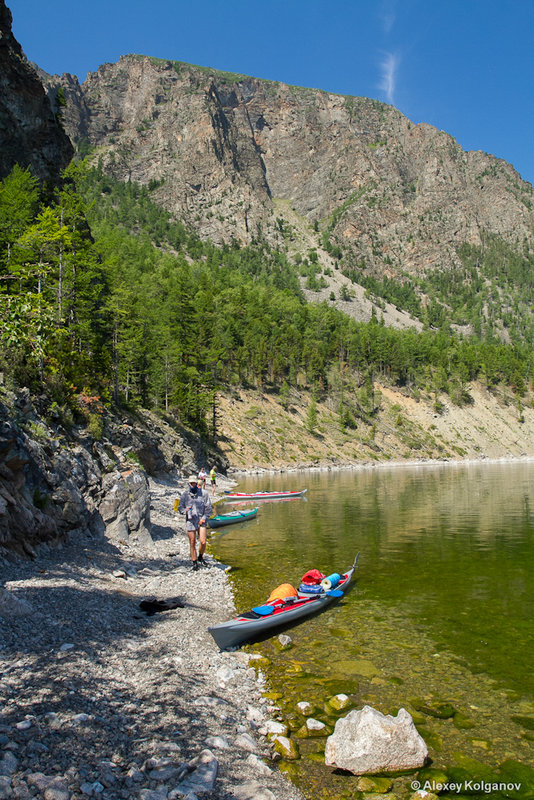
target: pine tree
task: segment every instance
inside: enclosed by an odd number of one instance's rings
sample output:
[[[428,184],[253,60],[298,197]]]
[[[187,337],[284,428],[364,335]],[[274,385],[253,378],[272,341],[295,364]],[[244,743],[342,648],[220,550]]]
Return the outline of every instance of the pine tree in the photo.
[[[310,434],[314,434],[316,430],[318,422],[317,409],[316,400],[314,396],[312,396],[308,407],[306,419],[306,428]]]
[[[31,174],[29,169],[23,170],[16,164],[11,173],[0,184],[0,264],[2,269],[9,273],[12,249],[15,244],[34,218],[37,211],[39,195],[38,182]],[[6,280],[8,275],[1,276]]]

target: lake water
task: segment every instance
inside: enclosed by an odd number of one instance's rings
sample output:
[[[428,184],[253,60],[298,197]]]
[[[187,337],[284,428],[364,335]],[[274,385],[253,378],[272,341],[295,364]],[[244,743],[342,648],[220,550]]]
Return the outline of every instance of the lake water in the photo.
[[[339,604],[289,630],[294,647],[280,653],[276,637],[251,647],[271,659],[264,670],[284,719],[295,729],[303,724],[295,704],[306,699],[316,707],[315,716],[333,727],[336,719],[324,702],[335,693],[346,692],[357,709],[367,703],[387,714],[406,706],[429,746],[434,767],[476,775],[482,770],[515,770],[514,762],[532,766],[534,725],[534,462],[501,463],[382,467],[373,469],[247,477],[239,481],[239,491],[307,488],[305,499],[260,503],[258,518],[210,537],[213,554],[233,567],[231,574],[239,610],[261,603],[275,586],[286,581],[297,587],[304,572],[316,567],[326,574],[347,570],[359,550],[361,554],[354,587]],[[299,740],[302,759],[282,765],[311,798],[355,797],[356,780],[324,767],[324,738]],[[393,787],[402,794],[406,787],[402,783]]]

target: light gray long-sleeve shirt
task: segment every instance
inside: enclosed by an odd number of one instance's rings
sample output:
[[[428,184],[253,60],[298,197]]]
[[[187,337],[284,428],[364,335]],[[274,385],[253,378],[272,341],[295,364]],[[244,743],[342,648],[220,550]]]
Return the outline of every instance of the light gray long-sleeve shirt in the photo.
[[[192,493],[189,488],[180,497],[178,512],[186,515],[186,528],[189,530],[195,530],[199,528],[201,519],[207,520],[212,512],[212,507],[211,500],[207,491],[198,488],[196,493]]]

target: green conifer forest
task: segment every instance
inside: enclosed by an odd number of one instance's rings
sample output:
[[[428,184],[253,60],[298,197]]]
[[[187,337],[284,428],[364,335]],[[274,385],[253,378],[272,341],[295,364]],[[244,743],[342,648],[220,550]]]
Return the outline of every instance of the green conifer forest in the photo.
[[[100,396],[107,403],[140,405],[173,413],[182,422],[207,435],[216,435],[216,394],[233,386],[267,386],[283,395],[291,385],[305,385],[325,396],[331,389],[328,378],[336,364],[348,386],[357,374],[360,386],[378,379],[398,386],[425,387],[449,393],[454,403],[469,402],[469,382],[476,379],[491,387],[503,383],[521,397],[533,379],[533,351],[524,343],[504,344],[480,330],[468,339],[457,336],[436,314],[423,331],[389,329],[375,318],[366,324],[356,322],[325,303],[307,304],[301,292],[297,268],[284,254],[257,240],[246,248],[236,243],[221,247],[202,241],[152,201],[150,188],[113,181],[100,167],[80,163],[69,166],[62,184],[53,194],[45,193],[29,171],[16,167],[0,186],[0,365],[6,384],[27,385],[35,392],[46,392],[52,402],[66,405],[77,392]],[[466,270],[477,253],[465,252]],[[449,285],[436,288],[450,300]]]

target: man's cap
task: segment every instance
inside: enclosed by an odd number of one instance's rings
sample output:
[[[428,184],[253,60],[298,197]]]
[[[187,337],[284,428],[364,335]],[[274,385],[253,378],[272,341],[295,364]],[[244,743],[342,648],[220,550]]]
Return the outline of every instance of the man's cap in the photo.
[[[198,481],[198,479],[196,475],[190,475],[188,479],[188,483],[197,483]]]

